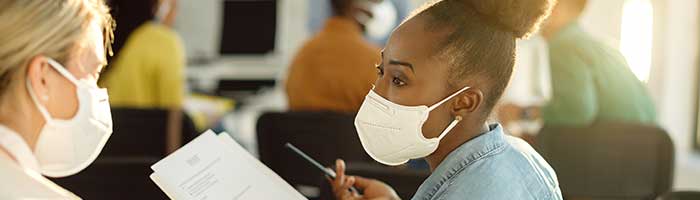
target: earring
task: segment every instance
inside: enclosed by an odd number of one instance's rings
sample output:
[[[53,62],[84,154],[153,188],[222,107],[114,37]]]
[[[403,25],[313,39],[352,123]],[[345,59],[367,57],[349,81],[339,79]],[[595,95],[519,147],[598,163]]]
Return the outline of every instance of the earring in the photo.
[[[460,121],[463,119],[462,116],[457,115],[456,117],[455,115],[455,120]]]

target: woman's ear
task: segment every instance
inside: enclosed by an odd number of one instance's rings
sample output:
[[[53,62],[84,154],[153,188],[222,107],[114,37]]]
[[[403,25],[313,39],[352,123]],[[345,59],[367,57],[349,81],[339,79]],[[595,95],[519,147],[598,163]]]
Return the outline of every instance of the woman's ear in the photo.
[[[452,106],[452,113],[456,116],[460,116],[465,117],[469,115],[479,111],[479,109],[482,105],[484,100],[484,96],[482,91],[476,88],[469,88],[460,94],[456,96]]]
[[[31,59],[28,64],[27,69],[27,75],[26,77],[34,94],[38,101],[44,104],[47,104],[49,100],[49,92],[48,83],[47,79],[51,69],[45,57],[38,56]]]

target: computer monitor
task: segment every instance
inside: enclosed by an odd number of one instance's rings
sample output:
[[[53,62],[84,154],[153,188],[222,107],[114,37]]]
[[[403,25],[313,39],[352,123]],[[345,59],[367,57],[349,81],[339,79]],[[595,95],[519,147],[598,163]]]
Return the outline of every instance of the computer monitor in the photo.
[[[219,52],[221,56],[232,55],[246,55],[267,54],[275,51],[277,20],[277,0],[223,0],[223,6],[220,47]]]

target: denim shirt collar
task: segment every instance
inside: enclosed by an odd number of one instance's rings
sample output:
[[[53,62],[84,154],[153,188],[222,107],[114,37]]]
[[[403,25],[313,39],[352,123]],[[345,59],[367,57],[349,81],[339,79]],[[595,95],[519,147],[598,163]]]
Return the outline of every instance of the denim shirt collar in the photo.
[[[491,124],[489,127],[490,131],[482,134],[466,142],[451,152],[438,166],[420,187],[413,199],[429,199],[437,193],[443,184],[448,181],[467,166],[474,162],[479,160],[484,157],[498,152],[508,145],[505,138],[502,126],[499,124]]]

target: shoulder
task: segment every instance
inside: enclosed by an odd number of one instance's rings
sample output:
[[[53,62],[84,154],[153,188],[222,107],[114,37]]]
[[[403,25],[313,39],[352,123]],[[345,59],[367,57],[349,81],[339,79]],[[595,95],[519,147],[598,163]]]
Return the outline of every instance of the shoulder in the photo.
[[[561,199],[558,183],[554,172],[544,160],[525,142],[517,138],[507,137],[508,144],[502,151],[480,160],[468,166],[458,174],[442,188],[437,196],[442,196],[438,199],[462,199],[466,198],[471,199]]]
[[[5,157],[0,157],[0,176],[3,182],[11,182],[12,184],[3,185],[0,189],[0,199],[79,199],[78,197],[35,172],[25,170],[20,167]]]
[[[609,41],[594,36],[582,30],[569,34],[562,38],[549,42],[550,54],[551,55],[550,59],[555,63],[558,61],[563,62],[562,64],[568,64],[575,61],[582,62],[588,65],[600,65],[599,60],[604,60],[610,57],[617,59],[622,57],[622,54],[615,48],[609,45]]]
[[[142,42],[148,43],[150,44],[155,43],[159,43],[167,45],[172,45],[181,46],[182,41],[179,35],[170,27],[160,24],[152,22],[147,22],[140,26],[139,29],[135,31],[132,37],[136,38]]]

